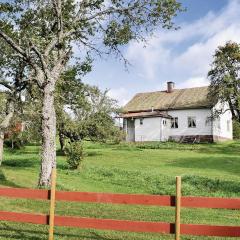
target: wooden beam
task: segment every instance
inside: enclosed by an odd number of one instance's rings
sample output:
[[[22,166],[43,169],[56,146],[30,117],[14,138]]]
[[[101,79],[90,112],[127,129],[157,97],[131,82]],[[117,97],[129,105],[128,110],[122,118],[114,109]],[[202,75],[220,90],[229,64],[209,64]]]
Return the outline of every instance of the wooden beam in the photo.
[[[53,240],[54,238],[54,226],[55,204],[56,188],[56,168],[54,168],[52,169],[51,182],[51,193],[50,206],[49,223],[49,240]]]
[[[175,240],[180,240],[181,226],[181,195],[181,178],[182,177],[178,176],[176,178],[176,199],[175,216]]]

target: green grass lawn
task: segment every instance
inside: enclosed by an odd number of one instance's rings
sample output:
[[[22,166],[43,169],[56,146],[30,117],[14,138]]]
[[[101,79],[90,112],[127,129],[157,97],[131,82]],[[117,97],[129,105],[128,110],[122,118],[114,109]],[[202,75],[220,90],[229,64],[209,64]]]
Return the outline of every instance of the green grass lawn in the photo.
[[[58,171],[57,188],[61,190],[128,193],[163,194],[175,194],[175,176],[181,175],[183,183],[182,195],[230,197],[240,197],[240,142],[230,142],[221,144],[209,144],[189,145],[169,143],[127,144],[114,145],[85,143],[85,148],[87,155],[80,170],[74,171],[68,170],[65,157],[58,154]],[[174,222],[174,208],[156,207],[131,206],[104,204],[70,203],[59,202],[56,209],[57,215],[71,215],[76,216],[135,220]],[[39,147],[29,146],[21,150],[12,152],[6,149],[4,163],[0,169],[0,186],[36,188],[40,166]],[[69,228],[56,228],[56,239],[118,240],[125,240],[135,239],[139,240],[174,239],[171,235],[148,234],[107,231],[84,230]],[[192,223],[222,225],[240,225],[240,216],[239,211],[204,209],[182,209],[182,223]],[[37,226],[37,225],[0,222],[0,239],[47,239],[47,226]],[[44,213],[48,212],[49,203],[45,201],[35,201],[0,198],[0,210],[9,211]],[[227,239],[229,238],[198,237],[186,236],[181,239]]]

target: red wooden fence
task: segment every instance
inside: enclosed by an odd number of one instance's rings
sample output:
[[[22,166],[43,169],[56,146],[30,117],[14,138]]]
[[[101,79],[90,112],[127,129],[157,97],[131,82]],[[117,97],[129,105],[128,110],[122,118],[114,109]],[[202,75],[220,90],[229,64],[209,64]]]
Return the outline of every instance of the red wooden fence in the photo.
[[[62,226],[84,228],[88,228],[123,231],[138,232],[164,233],[171,234],[175,233],[175,223],[155,222],[133,221],[119,220],[86,218],[62,216],[55,216],[55,226]],[[91,203],[129,204],[164,206],[176,207],[175,196],[144,195],[132,194],[91,193],[87,192],[72,192],[56,191],[56,201],[88,202]],[[201,197],[181,197],[181,207],[196,208],[217,208],[239,210],[240,208],[240,198],[223,198]],[[217,226],[193,224],[181,224],[181,234],[192,235],[216,236],[231,237],[240,237],[240,226]],[[0,188],[0,196],[15,198],[50,200],[50,190],[21,189],[17,188]],[[0,211],[0,220],[5,221],[20,222],[38,224],[49,224],[49,216],[47,215],[20,213]]]

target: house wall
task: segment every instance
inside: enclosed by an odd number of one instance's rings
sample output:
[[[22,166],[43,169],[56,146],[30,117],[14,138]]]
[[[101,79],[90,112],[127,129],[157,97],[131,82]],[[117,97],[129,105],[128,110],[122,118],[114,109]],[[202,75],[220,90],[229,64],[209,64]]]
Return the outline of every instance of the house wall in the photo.
[[[178,128],[171,128],[171,123],[170,119],[164,119],[167,121],[167,125],[163,127],[163,118],[160,117],[153,117],[143,118],[143,125],[140,124],[140,119],[127,120],[127,141],[135,141],[139,142],[146,141],[165,141],[169,139],[180,140],[184,137],[190,137],[199,141],[216,141],[223,140],[232,139],[232,119],[231,112],[227,111],[218,118],[213,121],[208,121],[210,120],[215,109],[187,109],[185,110],[172,110],[168,111],[168,115],[174,117],[178,117]],[[196,117],[196,128],[188,128],[188,117]],[[217,105],[216,108],[221,108],[222,106]],[[228,127],[228,120],[229,122],[229,130]],[[228,108],[225,105],[224,108]]]
[[[214,140],[218,141],[230,139],[230,140],[233,139],[233,135],[232,116],[231,111],[227,109],[229,109],[229,107],[227,103],[223,104],[222,103],[218,103],[213,109],[213,113],[217,110],[222,109],[222,110],[224,113],[219,116],[220,117],[214,119],[213,124],[213,130]],[[229,123],[229,127],[228,125]]]
[[[169,126],[169,128],[168,133],[169,137],[176,138],[176,141],[179,137],[183,136],[200,135],[204,135],[209,136],[207,135],[212,135],[212,124],[210,123],[206,123],[208,117],[211,117],[211,110],[209,109],[189,109],[187,110],[174,110],[168,111],[168,114],[173,117],[178,117],[178,128],[171,128],[171,126]],[[196,117],[196,128],[189,128],[188,125],[188,117]]]
[[[140,119],[135,119],[135,141],[139,142],[144,141],[160,141],[160,129],[162,117],[154,117],[152,118],[145,118],[144,117],[143,122],[142,126],[140,123]]]

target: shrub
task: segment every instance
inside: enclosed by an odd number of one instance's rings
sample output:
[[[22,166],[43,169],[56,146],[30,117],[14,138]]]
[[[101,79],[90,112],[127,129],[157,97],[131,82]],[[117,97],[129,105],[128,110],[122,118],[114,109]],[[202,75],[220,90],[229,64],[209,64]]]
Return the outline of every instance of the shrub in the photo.
[[[80,167],[84,157],[83,148],[82,143],[80,142],[72,142],[66,147],[67,161],[68,164],[70,169],[78,169]]]

